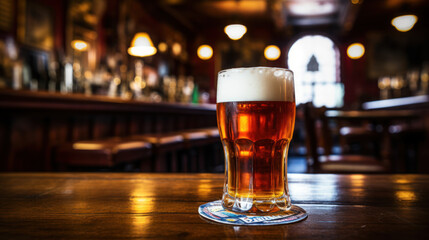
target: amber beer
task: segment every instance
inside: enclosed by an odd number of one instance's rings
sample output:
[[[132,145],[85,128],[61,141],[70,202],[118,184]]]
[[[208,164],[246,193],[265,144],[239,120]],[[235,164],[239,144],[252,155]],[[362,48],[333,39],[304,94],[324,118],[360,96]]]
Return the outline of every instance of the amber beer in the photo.
[[[286,69],[258,67],[256,68],[244,68],[224,70],[219,73],[218,80],[217,111],[218,125],[226,159],[225,166],[226,171],[224,191],[222,201],[225,208],[233,211],[253,213],[260,213],[273,212],[290,209],[291,204],[287,184],[287,152],[293,133],[295,118],[295,107],[293,79],[292,72]]]

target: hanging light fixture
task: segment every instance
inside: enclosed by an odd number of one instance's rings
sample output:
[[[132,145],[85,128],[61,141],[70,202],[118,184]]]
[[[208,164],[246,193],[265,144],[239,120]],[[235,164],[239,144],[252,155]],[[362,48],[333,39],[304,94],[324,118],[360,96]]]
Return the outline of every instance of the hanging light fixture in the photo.
[[[264,55],[267,60],[273,61],[277,60],[280,56],[281,55],[281,51],[280,51],[279,47],[278,47],[274,45],[270,45],[266,47],[264,51]]]
[[[357,59],[361,58],[364,54],[365,53],[365,49],[363,45],[360,43],[352,43],[347,49],[347,54],[349,58],[353,59]]]
[[[88,46],[88,43],[82,40],[73,40],[71,43],[72,48],[78,51],[83,51],[87,50]]]
[[[230,24],[224,28],[225,33],[227,34],[230,39],[234,40],[238,40],[242,38],[243,36],[247,31],[247,27],[241,24]]]
[[[140,57],[145,57],[153,55],[157,52],[157,50],[154,46],[148,34],[144,32],[139,32],[141,33],[136,33],[131,43],[130,49],[129,47],[128,49],[128,53],[133,56]]]
[[[207,45],[202,45],[198,47],[197,53],[198,57],[203,60],[207,60],[211,58],[213,54],[213,50],[211,46]]]
[[[398,31],[402,32],[406,32],[412,29],[418,19],[416,15],[408,14],[410,15],[403,15],[396,17],[392,19],[391,23]]]

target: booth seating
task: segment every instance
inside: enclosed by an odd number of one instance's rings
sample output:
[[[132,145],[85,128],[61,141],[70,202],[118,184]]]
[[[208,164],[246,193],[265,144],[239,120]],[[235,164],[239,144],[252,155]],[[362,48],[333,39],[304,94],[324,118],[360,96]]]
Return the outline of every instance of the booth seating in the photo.
[[[56,165],[59,170],[70,170],[74,169],[83,170],[94,168],[111,170],[117,168],[122,165],[129,164],[133,164],[146,165],[149,160],[152,153],[152,144],[144,141],[125,141],[118,138],[113,139],[82,141],[77,141],[73,143],[65,144],[56,149]]]

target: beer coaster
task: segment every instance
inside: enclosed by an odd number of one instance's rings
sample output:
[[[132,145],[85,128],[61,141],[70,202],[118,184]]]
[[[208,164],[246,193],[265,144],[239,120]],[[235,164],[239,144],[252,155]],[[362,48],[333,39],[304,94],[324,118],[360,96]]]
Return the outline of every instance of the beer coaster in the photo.
[[[308,215],[305,210],[297,206],[293,205],[289,211],[278,212],[271,215],[247,215],[230,211],[223,208],[220,200],[207,203],[200,206],[199,207],[198,211],[201,216],[205,218],[218,223],[234,225],[259,226],[277,225],[294,223],[306,219]]]

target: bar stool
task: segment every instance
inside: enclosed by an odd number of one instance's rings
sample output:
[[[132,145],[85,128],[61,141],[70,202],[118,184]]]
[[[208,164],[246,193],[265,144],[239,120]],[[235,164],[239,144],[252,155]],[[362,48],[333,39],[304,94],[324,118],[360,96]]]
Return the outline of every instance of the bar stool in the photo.
[[[100,140],[79,141],[63,145],[56,150],[56,162],[60,170],[67,170],[71,168],[104,168],[111,169],[123,164],[140,162],[141,164],[145,164],[151,155],[152,151],[152,147],[150,143],[141,141],[127,141],[117,138]]]
[[[158,133],[156,134],[150,134],[134,135],[126,138],[126,139],[137,141],[143,141],[151,143],[153,148],[153,155],[152,160],[150,166],[142,166],[142,171],[168,172],[169,171],[173,172],[177,172],[179,168],[177,159],[177,155],[179,150],[183,149],[184,145],[184,139],[182,135],[175,133]],[[169,157],[169,159],[166,158]]]

